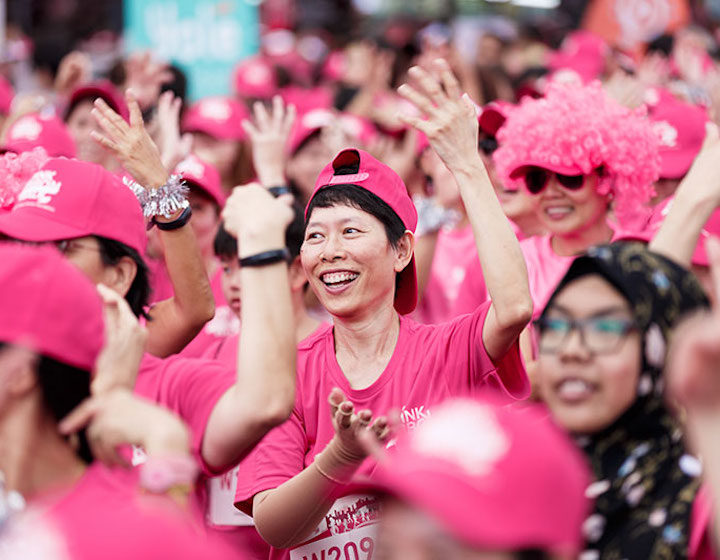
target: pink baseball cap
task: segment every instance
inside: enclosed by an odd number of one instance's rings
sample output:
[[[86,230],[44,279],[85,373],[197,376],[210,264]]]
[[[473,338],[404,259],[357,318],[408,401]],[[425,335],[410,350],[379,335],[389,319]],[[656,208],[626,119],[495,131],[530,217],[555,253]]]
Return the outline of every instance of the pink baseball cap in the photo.
[[[15,94],[12,86],[9,81],[4,78],[5,77],[0,76],[0,114],[6,115],[10,113],[11,107],[12,102]]]
[[[91,235],[100,236],[120,242],[143,254],[146,242],[145,223],[139,202],[131,190],[117,177],[97,164],[63,158],[51,158],[32,176],[18,195],[11,211],[0,215],[0,233],[22,241],[47,242],[83,237]]]
[[[333,99],[331,91],[323,87],[318,87],[310,89],[303,88],[296,86],[288,86],[280,90],[279,93],[286,105],[294,105],[298,114],[304,114],[318,109],[331,110],[333,105]]]
[[[3,149],[10,152],[21,153],[29,151],[37,147],[42,147],[50,157],[64,157],[73,158],[77,154],[74,141],[63,122],[57,117],[53,115],[42,115],[34,112],[21,117],[8,128]]]
[[[247,137],[241,122],[249,117],[249,111],[243,103],[231,97],[215,96],[201,99],[188,109],[182,121],[182,132],[201,132],[220,140],[227,140],[242,141]]]
[[[657,88],[648,91],[646,99],[652,126],[659,139],[659,151],[661,159],[660,178],[677,179],[684,177],[702,146],[705,135],[705,126],[709,119],[706,109],[702,107],[685,102],[675,97],[671,93]]]
[[[69,365],[91,371],[103,344],[104,323],[102,302],[95,288],[82,272],[66,260],[54,247],[30,246],[2,241],[0,245],[0,261],[4,264],[0,268],[0,341],[20,345]]]
[[[273,66],[267,58],[259,55],[243,59],[235,68],[233,78],[233,82],[234,90],[237,96],[243,98],[251,98],[268,99],[272,97],[278,88],[276,72]]]
[[[450,399],[431,411],[433,415],[411,432],[405,432],[373,473],[371,489],[394,496],[426,513],[459,542],[481,549],[512,551],[537,548],[557,553],[576,554],[583,544],[582,525],[591,508],[585,493],[591,478],[586,461],[574,444],[548,419],[547,412],[534,405],[520,409],[501,405],[495,398],[477,399],[466,398]]]
[[[298,115],[290,135],[289,146],[289,154],[294,155],[303,143],[314,133],[334,123],[336,118],[335,114],[332,110],[324,108],[317,108]]]
[[[223,208],[225,201],[225,196],[222,189],[220,175],[215,167],[205,162],[196,156],[191,154],[177,165],[175,172],[181,174],[184,180],[193,186],[197,186],[201,190],[216,203],[218,207]]]
[[[554,71],[571,70],[577,74],[583,83],[588,83],[597,78],[603,73],[605,66],[605,59],[609,51],[609,46],[601,37],[585,30],[578,30],[569,34],[563,42],[560,49],[551,54],[548,62],[549,68]]]
[[[397,214],[407,230],[415,232],[418,218],[417,211],[404,183],[398,174],[363,150],[352,148],[341,151],[321,172],[316,182],[315,189],[308,203],[308,207],[317,193],[322,189],[338,185],[350,184],[359,186],[380,198]],[[397,284],[394,307],[401,314],[408,314],[415,309],[417,302],[417,278],[414,254],[407,267],[397,275]],[[357,172],[352,174],[335,174],[341,167],[357,167]],[[305,214],[307,220],[307,206]]]
[[[81,101],[89,98],[93,101],[97,98],[101,98],[117,113],[127,121],[129,120],[129,110],[124,98],[118,89],[110,82],[105,79],[85,84],[75,89],[71,94],[64,115],[64,120],[66,120],[76,105]]]

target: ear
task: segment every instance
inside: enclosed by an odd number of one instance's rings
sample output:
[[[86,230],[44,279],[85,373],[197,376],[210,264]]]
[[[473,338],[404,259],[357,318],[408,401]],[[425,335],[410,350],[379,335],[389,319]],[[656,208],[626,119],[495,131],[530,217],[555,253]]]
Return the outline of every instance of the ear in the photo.
[[[39,356],[30,350],[22,347],[8,345],[0,353],[0,377],[3,387],[2,392],[14,397],[19,397],[30,392],[37,385],[38,379],[35,371]]]
[[[406,230],[398,242],[395,250],[396,254],[395,272],[400,272],[406,268],[413,256],[415,247],[415,239],[414,235],[411,231]]]
[[[291,291],[293,293],[302,291],[308,280],[302,265],[301,258],[298,256],[290,263],[288,271]]]
[[[125,298],[137,274],[137,263],[130,257],[124,256],[116,264],[106,267],[103,279],[104,284]]]

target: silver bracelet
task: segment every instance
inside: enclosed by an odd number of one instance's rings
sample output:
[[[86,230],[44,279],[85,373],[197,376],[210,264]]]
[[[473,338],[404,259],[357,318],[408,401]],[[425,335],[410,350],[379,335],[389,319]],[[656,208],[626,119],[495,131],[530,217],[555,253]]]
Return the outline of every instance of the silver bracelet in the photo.
[[[123,177],[124,184],[130,188],[138,199],[142,208],[144,217],[147,218],[152,218],[156,216],[161,216],[168,219],[172,217],[175,213],[188,207],[190,202],[187,199],[188,188],[183,181],[182,176],[178,174],[172,174],[165,184],[156,189],[147,189],[135,181],[127,177]]]
[[[460,221],[461,215],[457,210],[444,208],[436,203],[431,197],[416,196],[412,198],[418,212],[418,221],[415,234],[418,237],[435,233],[444,227],[452,228]]]

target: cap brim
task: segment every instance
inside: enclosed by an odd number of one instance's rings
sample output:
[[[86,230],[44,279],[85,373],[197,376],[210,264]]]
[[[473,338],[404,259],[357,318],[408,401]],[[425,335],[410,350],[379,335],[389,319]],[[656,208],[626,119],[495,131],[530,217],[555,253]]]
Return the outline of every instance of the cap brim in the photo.
[[[660,151],[661,163],[659,177],[666,179],[681,179],[689,170],[700,148],[696,150],[684,150]]]
[[[415,310],[417,304],[418,294],[416,265],[415,264],[415,256],[413,255],[412,259],[405,269],[400,272],[397,276],[397,285],[394,306],[397,312],[402,315],[408,314]]]
[[[203,133],[220,140],[225,140],[242,141],[243,137],[239,136],[232,131],[227,129],[223,125],[201,117],[191,116],[182,123],[182,132],[198,132]]]
[[[89,233],[78,228],[36,216],[22,216],[23,212],[13,211],[4,213],[0,213],[0,233],[17,240],[35,242],[44,242],[64,240],[87,236]]]

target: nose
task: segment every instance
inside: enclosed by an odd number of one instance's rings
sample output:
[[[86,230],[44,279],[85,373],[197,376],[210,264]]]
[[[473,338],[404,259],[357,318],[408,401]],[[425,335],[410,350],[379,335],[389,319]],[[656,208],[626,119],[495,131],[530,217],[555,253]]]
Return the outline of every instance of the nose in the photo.
[[[239,267],[237,270],[233,271],[229,278],[228,284],[231,291],[236,292],[240,292],[241,282],[241,272]]]
[[[345,249],[342,240],[339,235],[331,234],[327,238],[323,248],[321,257],[323,261],[328,262],[339,260],[345,257]]]
[[[587,360],[591,355],[587,348],[582,332],[580,328],[573,328],[562,344],[558,353],[561,359],[570,360]]]

